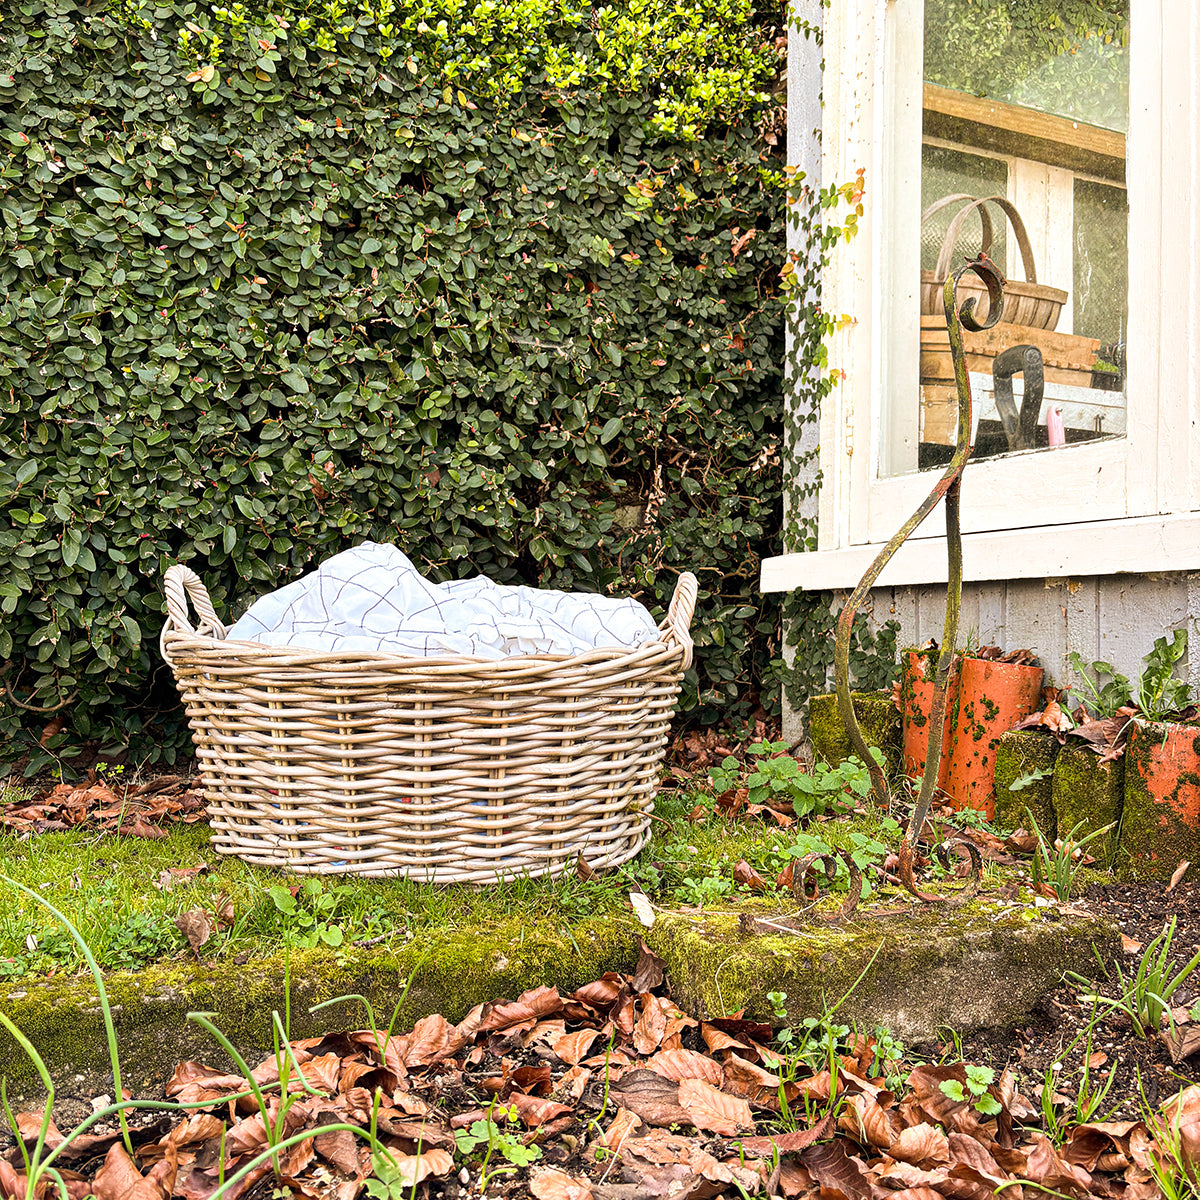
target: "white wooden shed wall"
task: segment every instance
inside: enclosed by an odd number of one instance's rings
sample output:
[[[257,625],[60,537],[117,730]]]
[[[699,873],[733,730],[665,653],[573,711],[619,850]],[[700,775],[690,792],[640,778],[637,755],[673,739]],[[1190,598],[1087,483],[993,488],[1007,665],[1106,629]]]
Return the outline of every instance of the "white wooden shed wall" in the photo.
[[[1164,0],[1152,13],[1163,63],[1134,87],[1158,112],[1160,146],[1144,138],[1134,173],[1156,175],[1157,153],[1175,175],[1167,211],[1151,207],[1145,226],[1144,254],[1171,303],[1158,304],[1154,288],[1135,292],[1170,368],[1152,380],[1160,404],[1142,412],[1148,421],[1156,409],[1171,411],[1158,441],[1130,441],[1127,488],[1133,493],[1149,478],[1158,492],[1130,501],[1124,520],[1090,505],[1084,487],[1066,487],[1050,456],[1046,456],[1045,519],[1051,523],[1035,530],[1004,529],[1003,522],[980,523],[966,541],[967,572],[959,634],[1010,649],[1028,647],[1037,653],[1051,683],[1065,684],[1069,676],[1066,655],[1077,650],[1088,661],[1103,659],[1133,679],[1153,641],[1167,631],[1187,627],[1193,646],[1179,670],[1200,696],[1200,476],[1200,417],[1194,397],[1200,365],[1200,309],[1190,301],[1200,286],[1192,254],[1154,256],[1160,226],[1183,246],[1195,239],[1187,232],[1200,227],[1200,190],[1190,186],[1200,175],[1200,141],[1189,134],[1200,106],[1200,13],[1186,0]],[[842,62],[852,39],[826,46],[826,104],[835,105],[833,143],[822,147],[813,125],[831,123],[819,108],[820,52],[793,32],[789,49],[789,158],[818,186],[822,181],[822,155],[838,163],[842,139],[854,143],[856,123],[863,127],[847,162],[887,134],[868,120],[861,96],[870,94],[868,61],[884,53],[883,18],[876,15],[875,52],[870,51],[872,16],[904,7],[895,0],[833,0],[857,39],[854,56]],[[784,556],[763,564],[763,591],[839,587],[838,600],[846,596],[845,582],[860,576],[878,546],[854,546],[825,528],[841,525],[853,425],[865,421],[845,396],[835,396],[836,420],[822,420],[823,435],[834,434],[839,446],[826,465],[821,554]],[[868,616],[876,625],[893,618],[901,622],[900,645],[941,638],[945,584],[910,582],[944,577],[944,541],[930,537],[923,545],[909,543],[894,584],[873,590]],[[792,0],[795,15],[817,23],[824,16],[821,0]],[[884,124],[892,127],[903,114],[880,99]],[[991,503],[1005,506],[1005,489],[983,485]],[[794,737],[799,731],[799,714],[788,711],[784,726]],[[809,582],[807,562],[836,580]],[[1146,83],[1173,78],[1170,98]],[[970,464],[963,479],[964,498],[974,486]],[[839,335],[844,342],[867,336],[862,330]],[[816,425],[809,425],[803,451],[815,440]],[[1186,30],[1186,36],[1169,38],[1161,30]],[[932,517],[921,534],[937,534]],[[1081,508],[1066,515],[1059,508],[1065,503]],[[844,163],[833,173],[850,178]],[[1024,537],[1035,550],[1022,554]],[[896,526],[907,513],[895,512]]]

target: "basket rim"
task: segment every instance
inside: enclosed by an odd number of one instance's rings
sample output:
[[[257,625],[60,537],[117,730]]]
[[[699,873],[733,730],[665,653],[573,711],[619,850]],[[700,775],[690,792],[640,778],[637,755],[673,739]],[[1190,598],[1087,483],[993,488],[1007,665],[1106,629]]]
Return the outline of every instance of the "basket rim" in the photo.
[[[698,591],[697,577],[690,571],[681,572],[666,616],[659,626],[659,636],[633,646],[613,645],[568,655],[527,654],[496,657],[461,655],[417,656],[378,651],[326,651],[228,639],[225,625],[217,618],[205,585],[190,568],[178,563],[168,568],[164,577],[168,616],[159,638],[161,655],[174,672],[178,654],[198,653],[205,656],[251,660],[245,664],[298,668],[336,667],[450,674],[456,669],[491,672],[501,675],[518,674],[555,667],[636,661],[658,651],[682,655],[684,671],[691,665],[693,644],[689,631]],[[187,602],[189,598],[200,617],[199,628],[193,628],[187,618]]]

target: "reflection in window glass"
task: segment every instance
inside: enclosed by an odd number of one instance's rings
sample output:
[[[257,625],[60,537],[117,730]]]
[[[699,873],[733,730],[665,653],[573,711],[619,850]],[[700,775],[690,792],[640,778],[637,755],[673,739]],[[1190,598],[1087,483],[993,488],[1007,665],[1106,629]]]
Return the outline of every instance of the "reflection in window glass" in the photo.
[[[1125,342],[1128,308],[1128,254],[1125,233],[1128,217],[1127,195],[1124,189],[1078,178],[1074,185],[1074,332],[1100,340],[1099,358],[1093,370],[1094,384],[1119,391],[1124,388]]]
[[[1060,0],[1000,0],[982,4],[977,0],[925,0],[925,80],[939,86],[1126,133],[1128,121],[1128,42],[1129,0],[1081,0],[1067,5]]]
[[[987,332],[965,336],[975,406],[974,457],[985,457],[1125,435],[1124,367],[1128,280],[1128,212],[1124,190],[1125,136],[1128,120],[1128,0],[1084,0],[1066,7],[1058,0],[924,0],[924,136],[922,171],[920,394],[914,430],[913,407],[894,409],[885,422],[882,461],[888,474],[938,466],[949,460],[956,439],[957,397],[935,266],[951,223],[966,203],[949,197],[1000,198],[988,207],[993,232],[991,256],[1009,278],[1003,320]],[[975,209],[962,219],[951,265],[977,253],[984,227]],[[968,288],[983,292],[970,275],[960,285],[960,301]],[[912,405],[911,399],[897,393],[891,403]]]
[[[1006,193],[1007,167],[1003,160],[927,144],[922,152],[922,212],[926,211],[940,199],[954,195],[982,197]],[[956,203],[943,207],[922,222],[921,239],[921,269],[928,272],[934,269],[950,223],[964,205]],[[977,211],[969,217],[960,232],[955,250],[958,259],[976,256],[981,247],[981,220]],[[998,222],[993,222],[992,244],[989,254],[998,263],[1005,263],[1006,228]]]

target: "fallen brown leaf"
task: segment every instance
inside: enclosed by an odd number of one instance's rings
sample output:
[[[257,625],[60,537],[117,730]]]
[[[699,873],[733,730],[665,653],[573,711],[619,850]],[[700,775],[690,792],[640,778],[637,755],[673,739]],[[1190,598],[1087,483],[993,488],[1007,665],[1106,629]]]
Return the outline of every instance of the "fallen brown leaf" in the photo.
[[[678,1099],[692,1124],[698,1129],[704,1129],[730,1137],[753,1129],[753,1117],[749,1105],[745,1099],[725,1094],[704,1080],[693,1078],[684,1078],[678,1084]]]
[[[769,890],[769,886],[762,876],[744,859],[740,859],[733,869],[733,878],[735,883],[747,887],[756,892],[764,892]]]
[[[200,950],[212,936],[213,926],[208,914],[203,909],[195,908],[180,915],[174,922],[186,938],[196,958],[200,960]]]
[[[684,1049],[674,1049],[658,1052],[645,1063],[647,1069],[676,1082],[689,1078],[701,1079],[718,1088],[722,1082],[722,1067],[709,1056],[698,1052]]]
[[[562,1171],[553,1168],[542,1170],[533,1175],[530,1181],[530,1190],[537,1200],[590,1200],[593,1194],[587,1180],[580,1180]]]
[[[1170,893],[1177,885],[1187,871],[1191,864],[1189,860],[1182,860],[1178,865],[1172,874],[1169,882],[1165,889],[1165,893]]]
[[[93,1179],[93,1190],[97,1200],[163,1200],[165,1193],[158,1182],[146,1178],[139,1172],[122,1144],[116,1143],[108,1151],[104,1163]]]

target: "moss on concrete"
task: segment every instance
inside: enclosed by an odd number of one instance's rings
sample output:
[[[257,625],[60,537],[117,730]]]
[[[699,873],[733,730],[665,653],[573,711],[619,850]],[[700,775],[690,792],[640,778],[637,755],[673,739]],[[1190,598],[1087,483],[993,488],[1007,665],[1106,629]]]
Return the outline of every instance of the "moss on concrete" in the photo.
[[[854,710],[867,744],[880,750],[884,756],[884,770],[890,777],[899,769],[901,749],[901,718],[888,692],[856,692],[851,694]],[[838,765],[853,753],[849,738],[844,728],[835,693],[811,697],[809,704],[809,719],[810,737],[816,757],[832,765]]]
[[[1186,859],[1193,864],[1184,878],[1200,878],[1200,825],[1183,815],[1193,807],[1200,780],[1196,769],[1200,748],[1200,728],[1179,726],[1181,743],[1189,753],[1164,756],[1164,743],[1171,727],[1164,723],[1136,721],[1131,729],[1126,749],[1122,811],[1115,857],[1118,878],[1168,880],[1180,862]]]
[[[1094,946],[1105,958],[1120,952],[1120,932],[1108,922],[1075,913],[976,902],[961,909],[915,905],[911,913],[873,917],[865,911],[848,927],[812,922],[793,935],[772,932],[770,927],[732,914],[663,914],[648,935],[648,943],[666,960],[679,1002],[690,1012],[715,1015],[744,1009],[750,1019],[771,1020],[770,992],[786,992],[789,1021],[818,1015],[837,1002],[870,964],[869,970],[838,1011],[839,1019],[872,1027],[880,1024],[907,1039],[933,1038],[944,1025],[960,1031],[1011,1026],[1026,1017],[1040,998],[1060,981],[1063,971],[1095,969]]]
[[[223,1052],[202,1029],[186,1020],[188,1011],[212,1012],[214,1022],[253,1064],[271,1048],[271,1011],[284,1012],[289,974],[292,1036],[309,1036],[330,1028],[366,1028],[368,1019],[360,1002],[347,1002],[310,1015],[309,1006],[354,992],[368,997],[379,1021],[387,1023],[410,975],[416,975],[398,1015],[398,1028],[436,1011],[456,1022],[474,1005],[547,983],[571,990],[611,970],[632,970],[637,961],[640,926],[631,913],[628,917],[583,920],[567,929],[554,923],[527,927],[511,920],[491,927],[441,931],[433,938],[415,939],[400,950],[360,950],[338,955],[328,949],[294,951],[288,964],[283,955],[241,963],[161,963],[137,972],[113,972],[104,976],[128,1087],[142,1095],[162,1086],[180,1060],[195,1059],[216,1065],[226,1062]],[[111,1090],[107,1043],[93,979],[87,974],[68,978],[31,979],[0,986],[0,1004],[47,1061],[56,1080],[75,1078],[82,1094]],[[10,1091],[36,1093],[34,1068],[5,1030],[0,1030],[0,1075],[8,1076]]]
[[[1009,830],[1028,825],[1025,809],[1030,810],[1044,834],[1052,840],[1056,835],[1056,814],[1052,798],[1052,772],[1060,748],[1056,739],[1044,733],[1030,730],[1003,733],[998,740],[996,748],[994,783],[994,822],[1000,829]],[[1045,772],[1044,777],[1032,781],[1018,791],[1010,789],[1013,783],[1037,772]]]
[[[1074,829],[1078,840],[1111,824],[1110,833],[1089,843],[1086,851],[1106,866],[1112,862],[1117,843],[1117,829],[1121,814],[1125,768],[1123,759],[1102,763],[1094,751],[1084,745],[1068,745],[1060,752],[1054,766],[1053,785],[1053,805],[1058,817],[1059,836],[1064,837]]]

